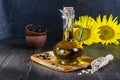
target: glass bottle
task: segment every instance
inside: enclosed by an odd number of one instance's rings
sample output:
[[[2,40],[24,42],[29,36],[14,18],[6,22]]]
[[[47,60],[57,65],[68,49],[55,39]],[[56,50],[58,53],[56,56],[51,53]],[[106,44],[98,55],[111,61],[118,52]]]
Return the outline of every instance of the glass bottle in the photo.
[[[63,36],[62,41],[58,42],[53,49],[54,55],[56,56],[57,60],[56,60],[58,64],[67,65],[72,65],[70,66],[75,65],[77,65],[78,64],[80,60],[79,60],[81,56],[83,53],[83,49],[82,45],[79,44],[78,40],[75,40],[74,37],[73,30],[74,26],[73,22],[74,24],[74,16],[75,18],[74,12],[74,8],[72,7],[64,7],[63,10],[60,10],[62,14],[63,22]]]

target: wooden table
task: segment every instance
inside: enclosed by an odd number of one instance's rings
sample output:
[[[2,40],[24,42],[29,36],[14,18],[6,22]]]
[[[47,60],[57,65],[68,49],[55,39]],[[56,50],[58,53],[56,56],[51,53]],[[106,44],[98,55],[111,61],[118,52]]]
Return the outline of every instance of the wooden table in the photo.
[[[82,70],[75,71],[77,72],[73,72],[65,73],[56,71],[45,67],[34,62],[30,60],[30,56],[34,53],[45,51],[52,49],[52,45],[50,49],[50,44],[48,43],[44,49],[37,50],[29,49],[26,45],[25,40],[21,40],[20,39],[16,40],[5,40],[0,42],[0,80],[120,80],[120,46],[113,45],[105,46],[99,45],[101,44],[89,46],[84,46],[84,51],[85,55],[91,56],[95,58],[100,56],[104,56],[110,53],[114,55],[114,60],[112,61],[106,66],[93,74],[84,74],[81,76],[79,75],[78,77],[77,73],[78,73]]]

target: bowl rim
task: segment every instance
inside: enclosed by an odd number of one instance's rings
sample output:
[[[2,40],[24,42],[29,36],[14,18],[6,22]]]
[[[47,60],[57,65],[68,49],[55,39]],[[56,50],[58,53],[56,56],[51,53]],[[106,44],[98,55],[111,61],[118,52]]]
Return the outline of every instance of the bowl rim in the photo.
[[[28,26],[27,24],[25,28],[26,32],[27,32],[32,34],[36,36],[39,36],[46,35],[47,31],[46,27],[45,30],[46,28],[45,32],[37,32],[31,31],[27,28],[33,25],[35,24],[28,24]],[[42,26],[41,24],[40,26]]]

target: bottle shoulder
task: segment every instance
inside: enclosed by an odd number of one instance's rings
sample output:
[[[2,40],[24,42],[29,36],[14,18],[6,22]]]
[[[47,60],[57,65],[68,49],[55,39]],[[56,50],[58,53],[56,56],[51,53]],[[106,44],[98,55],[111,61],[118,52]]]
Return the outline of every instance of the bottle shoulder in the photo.
[[[83,48],[82,45],[78,44],[80,43],[76,41],[60,41],[54,46],[61,48]]]

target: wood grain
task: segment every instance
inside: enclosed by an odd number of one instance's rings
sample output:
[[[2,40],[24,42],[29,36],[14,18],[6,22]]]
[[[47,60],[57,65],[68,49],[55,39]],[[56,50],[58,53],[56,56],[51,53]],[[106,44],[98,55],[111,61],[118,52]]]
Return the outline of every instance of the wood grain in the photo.
[[[80,61],[77,65],[71,66],[67,66],[61,65],[56,62],[56,58],[53,52],[54,51],[46,51],[48,52],[36,53],[32,55],[31,56],[31,60],[44,66],[58,71],[64,72],[68,72],[75,71],[79,69],[84,69],[90,66],[91,61],[95,60],[91,57],[85,56],[84,55],[80,57],[81,61],[81,63]],[[45,56],[47,55],[47,58],[45,59],[42,57]]]
[[[119,77],[120,69],[120,50],[120,46],[112,45],[107,46],[103,46],[99,44],[97,45],[88,46],[84,46],[84,54],[90,56],[94,57],[95,58],[100,56],[104,56],[110,53],[114,55],[114,60],[112,61],[106,66],[93,74],[87,74],[79,75],[78,77],[77,73],[78,73],[82,70],[80,70],[73,72],[65,73],[56,71],[43,66],[36,63],[30,60],[30,56],[34,53],[39,52],[46,51],[45,49],[33,50],[28,48],[25,42],[25,40],[17,39],[19,40],[13,40],[1,41],[0,44],[0,80],[120,80],[120,75]],[[50,46],[49,44],[49,48],[50,50]]]

